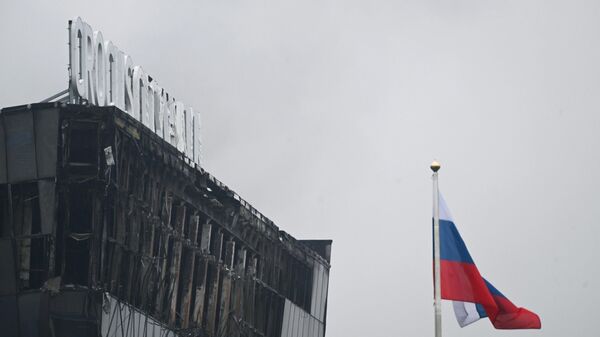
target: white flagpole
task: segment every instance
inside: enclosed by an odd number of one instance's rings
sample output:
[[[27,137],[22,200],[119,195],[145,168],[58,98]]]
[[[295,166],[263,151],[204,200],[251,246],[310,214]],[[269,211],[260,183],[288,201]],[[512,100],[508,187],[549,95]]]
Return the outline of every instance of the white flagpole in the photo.
[[[430,167],[433,172],[432,178],[433,184],[433,197],[434,219],[433,229],[434,245],[434,299],[435,321],[435,337],[442,337],[441,328],[442,323],[441,316],[441,281],[440,276],[441,272],[440,261],[440,247],[439,214],[439,200],[438,177],[438,171],[441,166],[437,161],[433,161]]]

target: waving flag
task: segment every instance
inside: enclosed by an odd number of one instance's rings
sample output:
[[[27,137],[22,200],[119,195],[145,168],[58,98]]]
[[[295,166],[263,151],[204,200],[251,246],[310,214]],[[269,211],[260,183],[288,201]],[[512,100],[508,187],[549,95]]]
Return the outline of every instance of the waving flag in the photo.
[[[439,199],[439,205],[441,288],[441,298],[454,301],[453,306],[458,323],[462,327],[472,323],[484,317],[488,317],[496,329],[541,329],[541,321],[536,314],[525,309],[517,307],[490,283],[481,276],[462,239],[457,229],[444,200],[440,194]]]

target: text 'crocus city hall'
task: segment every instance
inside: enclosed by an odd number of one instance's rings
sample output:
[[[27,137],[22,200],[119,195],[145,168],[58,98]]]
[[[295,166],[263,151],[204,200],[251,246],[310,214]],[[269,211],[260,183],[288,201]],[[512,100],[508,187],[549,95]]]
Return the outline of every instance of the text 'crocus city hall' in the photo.
[[[297,240],[285,232],[201,167],[200,115],[189,106],[177,99],[124,53],[78,17],[69,22],[69,88],[43,102],[3,108],[0,114],[0,308],[1,336],[36,337],[143,337],[204,336],[324,337],[332,240]]]

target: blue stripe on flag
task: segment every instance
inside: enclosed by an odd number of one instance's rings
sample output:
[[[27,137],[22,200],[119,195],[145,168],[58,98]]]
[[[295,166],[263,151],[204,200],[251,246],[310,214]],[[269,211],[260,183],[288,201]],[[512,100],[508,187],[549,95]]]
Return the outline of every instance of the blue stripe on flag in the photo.
[[[492,295],[497,296],[504,297],[504,298],[506,297],[489,282],[484,278],[485,283],[487,287],[492,294]]]
[[[450,221],[440,219],[440,254],[442,260],[447,260],[466,263],[474,263],[454,223]]]
[[[486,317],[487,317],[487,314],[484,308],[481,304],[477,303],[476,304],[476,309],[478,313],[481,318]]]

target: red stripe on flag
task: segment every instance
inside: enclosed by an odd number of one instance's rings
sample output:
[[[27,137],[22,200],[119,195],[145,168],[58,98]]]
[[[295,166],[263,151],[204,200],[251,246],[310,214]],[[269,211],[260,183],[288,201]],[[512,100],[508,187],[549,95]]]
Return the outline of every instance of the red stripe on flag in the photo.
[[[524,308],[516,307],[511,301],[504,297],[500,296],[493,296],[499,309],[498,313],[492,323],[496,329],[541,329],[541,321],[538,315]]]
[[[482,305],[489,317],[493,320],[498,310],[495,302],[477,268],[474,264],[445,260],[441,260],[441,296],[443,299],[467,302],[478,303]]]

